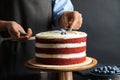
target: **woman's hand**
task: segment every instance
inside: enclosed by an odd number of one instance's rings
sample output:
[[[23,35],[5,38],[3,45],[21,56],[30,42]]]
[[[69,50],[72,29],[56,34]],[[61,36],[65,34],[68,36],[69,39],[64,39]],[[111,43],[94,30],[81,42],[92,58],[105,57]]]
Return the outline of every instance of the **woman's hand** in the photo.
[[[69,28],[68,27],[72,29],[77,30],[81,27],[82,23],[82,14],[81,14],[77,11],[66,11],[68,12],[64,12],[61,16],[59,21],[59,25],[65,28]]]

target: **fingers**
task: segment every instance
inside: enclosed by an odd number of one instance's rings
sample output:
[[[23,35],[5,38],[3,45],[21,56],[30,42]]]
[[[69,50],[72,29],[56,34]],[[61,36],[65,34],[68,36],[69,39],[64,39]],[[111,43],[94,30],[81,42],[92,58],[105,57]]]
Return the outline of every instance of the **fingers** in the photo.
[[[17,39],[20,41],[25,41],[29,39],[32,35],[32,31],[31,28],[28,28],[26,34],[23,36],[21,36]]]
[[[77,26],[78,24],[78,19],[76,15],[74,13],[73,20],[73,21],[71,25],[70,25],[72,29],[77,28],[76,24]]]
[[[19,38],[20,36],[19,30],[21,26],[17,23],[13,21],[8,21],[8,31],[12,38],[15,39]]]
[[[60,20],[60,24],[59,25],[65,28],[68,28],[69,27],[73,29],[77,30],[81,27],[82,23],[82,14],[81,14],[77,11],[66,11],[68,12],[64,12],[61,16],[59,22]]]
[[[68,24],[67,12],[66,12],[62,14],[59,21],[59,25],[62,27],[67,28]]]
[[[27,31],[26,38],[28,39],[32,36],[32,32],[31,28],[28,28]]]
[[[73,13],[73,21],[71,25],[70,25],[72,29],[78,30],[81,26],[82,24],[82,16],[79,12],[75,11]]]

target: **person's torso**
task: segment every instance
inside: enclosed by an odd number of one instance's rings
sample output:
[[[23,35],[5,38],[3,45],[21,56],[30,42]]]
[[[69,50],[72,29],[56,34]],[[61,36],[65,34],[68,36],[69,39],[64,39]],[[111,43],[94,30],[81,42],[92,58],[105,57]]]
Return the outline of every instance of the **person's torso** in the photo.
[[[21,25],[25,30],[29,27],[32,28],[33,34],[34,35],[39,32],[44,31],[45,31],[51,28],[51,24],[52,10],[52,5],[51,0],[0,0],[0,20],[15,21]],[[19,74],[23,75],[27,73],[25,72],[29,73],[29,70],[25,68],[24,63],[29,59],[33,58],[35,53],[34,48],[34,40],[32,41],[21,42],[15,41],[4,41],[1,43],[0,44],[0,65],[3,65],[1,66],[0,67],[0,77],[8,76],[14,74]]]

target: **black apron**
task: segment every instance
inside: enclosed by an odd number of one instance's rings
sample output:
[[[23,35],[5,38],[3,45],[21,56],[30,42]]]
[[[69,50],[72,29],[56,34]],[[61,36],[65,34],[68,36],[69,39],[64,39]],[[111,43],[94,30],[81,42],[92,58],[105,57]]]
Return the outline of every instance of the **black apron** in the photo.
[[[0,0],[0,20],[17,21],[15,22],[19,23],[26,31],[28,27],[32,28],[33,32],[33,35],[37,34],[36,33],[48,30],[52,29],[51,28],[52,5],[51,0]],[[22,75],[32,74],[36,73],[36,71],[30,70],[25,67],[25,62],[30,59],[34,58],[35,54],[34,47],[34,40],[32,41],[22,42],[8,41],[4,41],[1,43],[0,44],[0,77],[7,77],[17,75],[23,76]],[[6,36],[8,37],[9,36],[7,32],[1,32],[1,36],[6,37]]]

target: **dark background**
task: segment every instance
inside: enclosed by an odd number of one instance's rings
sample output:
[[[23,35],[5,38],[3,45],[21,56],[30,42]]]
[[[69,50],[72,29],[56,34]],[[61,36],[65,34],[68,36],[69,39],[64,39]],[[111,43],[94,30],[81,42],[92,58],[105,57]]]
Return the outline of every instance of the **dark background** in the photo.
[[[78,12],[82,13],[83,19],[83,24],[80,30],[86,32],[88,34],[87,39],[87,56],[93,57],[97,59],[98,61],[98,63],[107,64],[120,64],[120,0],[72,0],[75,10],[80,11]]]

